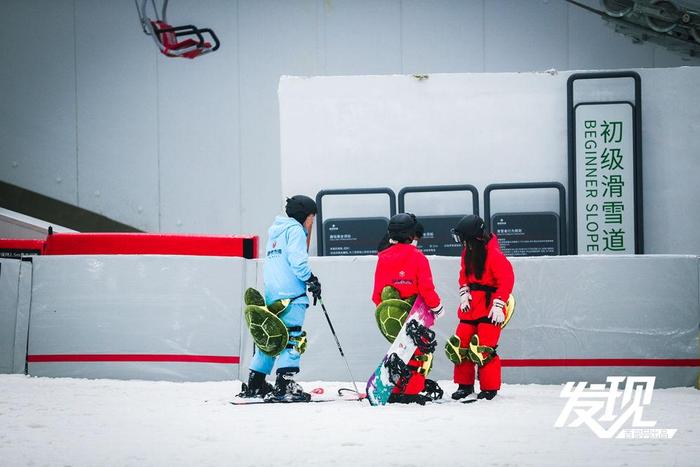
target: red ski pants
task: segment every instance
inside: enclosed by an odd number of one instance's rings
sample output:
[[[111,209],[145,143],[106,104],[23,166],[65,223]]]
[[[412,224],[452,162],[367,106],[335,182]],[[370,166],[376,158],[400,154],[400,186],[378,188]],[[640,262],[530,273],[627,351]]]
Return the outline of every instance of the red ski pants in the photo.
[[[467,347],[473,334],[478,334],[480,345],[494,347],[497,345],[500,335],[501,327],[490,323],[471,324],[460,322],[456,330],[456,334],[460,339],[462,347]],[[480,390],[499,390],[501,385],[501,365],[500,358],[497,354],[496,357],[491,360],[485,365],[479,369]],[[458,365],[455,365],[454,376],[454,382],[458,384],[473,385],[475,381],[475,364],[470,361],[465,361]]]

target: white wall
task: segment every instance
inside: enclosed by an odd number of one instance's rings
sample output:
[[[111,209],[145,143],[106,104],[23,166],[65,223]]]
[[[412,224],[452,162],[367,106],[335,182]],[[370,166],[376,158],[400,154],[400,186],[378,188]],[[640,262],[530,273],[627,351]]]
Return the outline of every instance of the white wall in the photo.
[[[387,186],[398,192],[403,187],[417,185],[474,184],[482,194],[488,183],[557,181],[568,186],[566,83],[571,72],[436,74],[422,80],[409,76],[305,77],[283,77],[280,87],[283,193],[316,192],[322,189]],[[700,129],[700,68],[694,67],[666,69],[641,69],[643,121],[643,172],[645,253],[700,254],[700,235],[687,235],[700,229],[700,203],[698,147]],[[491,212],[558,210],[558,198],[555,189],[528,193],[494,192]],[[424,194],[406,208],[418,214],[455,214],[471,212],[470,198],[464,195]],[[323,207],[325,217],[368,216],[386,214],[386,196],[375,202],[366,198],[330,199]],[[578,99],[595,94],[604,99],[633,99],[631,81],[629,86],[611,85],[611,91],[601,91],[588,83],[574,88]]]
[[[43,256],[34,258],[31,315],[27,352],[29,356],[45,355],[118,354],[124,361],[112,362],[29,362],[28,371],[30,375],[128,379],[186,380],[190,381],[238,379],[240,366],[231,363],[193,362],[129,361],[123,355],[172,355],[234,357],[241,353],[241,310],[242,294],[246,287],[246,260],[238,258],[187,256],[135,255],[77,256]]]
[[[280,75],[318,75],[518,71],[699,65],[700,59],[686,61],[650,44],[638,45],[614,33],[600,19],[562,1],[480,0],[463,1],[387,0],[218,0],[170,2],[170,22],[213,27],[223,42],[219,51],[191,62],[159,56],[151,40],[141,33],[133,0],[7,0],[0,4],[0,173],[0,179],[82,207],[148,231],[216,233],[263,233],[282,200],[280,150],[277,90]],[[344,180],[329,178],[329,186]]]
[[[252,353],[252,340],[241,315],[243,290],[250,285],[262,289],[263,261],[232,258],[146,255],[78,256],[36,256],[31,261],[1,260],[0,290],[9,298],[0,297],[0,325],[0,372],[24,372],[25,350],[33,360],[52,356],[60,361],[47,362],[29,361],[29,375],[193,381],[245,378]],[[498,351],[505,360],[628,359],[694,360],[686,366],[604,366],[506,367],[503,380],[512,383],[561,383],[575,379],[597,382],[612,374],[658,376],[657,386],[692,386],[697,380],[700,267],[697,256],[626,256],[514,258],[516,312],[502,336]],[[311,258],[311,266],[323,284],[324,302],[353,373],[360,382],[367,379],[389,346],[377,329],[371,297],[376,256]],[[320,307],[308,309],[304,326],[308,334],[308,348],[302,360],[301,380],[348,381],[347,371]],[[453,366],[444,356],[443,345],[457,325],[459,258],[429,257],[436,287],[446,310],[435,327],[439,343],[432,378],[451,379]],[[240,357],[240,365],[224,363],[142,361],[67,362],[65,355],[106,354],[124,361],[135,355],[151,354]]]
[[[18,259],[0,258],[0,373],[24,373],[26,364],[30,308],[32,289],[32,263]]]

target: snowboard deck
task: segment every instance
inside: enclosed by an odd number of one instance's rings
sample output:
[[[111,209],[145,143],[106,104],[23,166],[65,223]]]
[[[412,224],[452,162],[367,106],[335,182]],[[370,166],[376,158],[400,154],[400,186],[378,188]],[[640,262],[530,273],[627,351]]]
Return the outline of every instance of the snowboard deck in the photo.
[[[367,382],[366,391],[368,399],[373,406],[378,405],[386,405],[389,397],[395,386],[391,381],[389,371],[386,364],[394,353],[403,363],[408,364],[414,353],[417,347],[406,331],[407,325],[412,321],[417,321],[419,324],[429,328],[434,324],[435,318],[432,312],[423,301],[422,297],[418,296],[401,330],[380,363],[375,370]]]

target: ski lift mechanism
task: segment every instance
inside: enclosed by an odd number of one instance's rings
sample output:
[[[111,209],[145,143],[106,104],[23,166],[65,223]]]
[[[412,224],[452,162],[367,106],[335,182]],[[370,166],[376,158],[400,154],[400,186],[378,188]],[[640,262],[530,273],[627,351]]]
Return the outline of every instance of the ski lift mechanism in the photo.
[[[200,29],[193,25],[173,26],[167,23],[166,13],[169,0],[164,0],[160,16],[154,0],[150,1],[156,19],[151,19],[146,12],[149,0],[135,0],[143,32],[152,37],[161,53],[169,57],[178,57],[191,59],[218,50],[220,46],[219,40],[215,33],[209,28]],[[212,42],[205,40],[205,35],[209,35]]]

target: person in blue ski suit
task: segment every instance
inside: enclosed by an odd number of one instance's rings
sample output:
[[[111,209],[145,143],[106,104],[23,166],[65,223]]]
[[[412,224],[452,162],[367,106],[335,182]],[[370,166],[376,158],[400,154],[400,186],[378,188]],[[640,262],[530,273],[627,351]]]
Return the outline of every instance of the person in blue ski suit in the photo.
[[[270,303],[280,299],[291,299],[291,303],[279,317],[288,328],[290,342],[277,358],[256,350],[250,365],[249,383],[240,396],[249,397],[261,397],[286,401],[307,400],[311,397],[293,379],[294,375],[300,371],[300,353],[295,343],[301,334],[306,311],[310,303],[307,294],[307,288],[314,298],[314,305],[321,294],[321,285],[318,279],[311,271],[308,259],[308,241],[317,210],[315,201],[303,195],[297,195],[287,199],[285,211],[287,215],[278,215],[269,229],[264,262],[265,302]],[[276,379],[274,387],[264,379],[270,373],[277,362]]]

